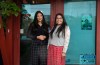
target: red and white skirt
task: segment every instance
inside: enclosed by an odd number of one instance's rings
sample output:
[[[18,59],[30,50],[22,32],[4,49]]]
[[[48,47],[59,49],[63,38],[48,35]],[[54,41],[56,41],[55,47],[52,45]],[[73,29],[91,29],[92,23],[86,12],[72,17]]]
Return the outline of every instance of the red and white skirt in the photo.
[[[65,65],[65,57],[62,57],[62,54],[63,46],[59,46],[49,45],[48,50],[48,56],[47,61],[47,65]]]

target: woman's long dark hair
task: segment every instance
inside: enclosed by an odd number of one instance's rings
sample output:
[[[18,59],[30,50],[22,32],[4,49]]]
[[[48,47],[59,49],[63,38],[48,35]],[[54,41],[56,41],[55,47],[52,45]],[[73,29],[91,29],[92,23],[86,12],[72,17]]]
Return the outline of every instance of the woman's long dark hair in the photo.
[[[54,26],[50,33],[50,37],[52,38],[54,36],[52,36],[54,31],[56,28],[58,24],[56,22],[57,16],[60,15],[61,16],[63,20],[62,24],[58,29],[56,33],[59,34],[57,36],[59,37],[60,32],[62,31],[62,33],[65,37],[65,26],[67,26],[67,23],[63,15],[64,14],[59,13],[57,14],[56,14],[55,18],[54,22],[55,20],[54,25]]]
[[[47,27],[48,25],[45,20],[43,13],[41,11],[37,11],[35,14],[34,19],[32,23],[33,23],[35,28],[38,28],[38,23],[37,14],[40,13],[41,13],[43,17],[42,21],[42,25],[44,28],[45,29],[49,28]]]

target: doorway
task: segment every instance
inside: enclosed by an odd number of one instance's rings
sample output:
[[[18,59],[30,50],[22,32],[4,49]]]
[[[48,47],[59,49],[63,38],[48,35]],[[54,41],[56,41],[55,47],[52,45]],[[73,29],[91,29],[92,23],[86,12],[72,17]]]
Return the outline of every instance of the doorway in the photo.
[[[31,50],[30,52],[30,46],[32,45],[32,41],[29,37],[28,39],[27,36],[26,36],[28,28],[31,22],[32,24],[34,17],[34,16],[36,12],[37,11],[41,11],[44,15],[46,21],[50,26],[50,4],[46,3],[48,4],[22,4],[22,14],[21,18],[22,16],[21,21],[20,35],[20,65],[29,65],[30,60],[29,62],[30,54]]]

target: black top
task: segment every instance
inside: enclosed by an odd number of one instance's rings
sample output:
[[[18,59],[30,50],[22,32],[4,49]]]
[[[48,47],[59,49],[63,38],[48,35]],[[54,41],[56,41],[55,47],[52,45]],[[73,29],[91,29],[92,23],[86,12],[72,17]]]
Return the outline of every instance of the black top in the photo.
[[[28,37],[32,39],[33,40],[33,44],[38,44],[47,45],[48,43],[48,39],[49,35],[48,30],[48,25],[41,25],[43,26],[36,25],[33,23],[31,23],[28,29],[27,36]],[[35,37],[39,36],[40,35],[45,35],[46,37],[46,39],[44,40],[40,40]]]

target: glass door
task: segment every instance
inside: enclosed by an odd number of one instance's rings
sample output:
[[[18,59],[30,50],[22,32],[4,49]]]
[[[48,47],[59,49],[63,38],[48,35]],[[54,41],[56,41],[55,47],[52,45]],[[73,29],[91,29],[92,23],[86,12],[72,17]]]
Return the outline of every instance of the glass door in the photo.
[[[69,50],[68,48],[66,63],[69,64],[87,64],[85,65],[90,64],[95,65],[95,51],[96,53],[95,48],[95,33],[96,29],[95,31],[96,19],[96,1],[94,0],[67,0],[69,1],[65,0],[64,3],[64,11],[65,19],[66,19],[69,26],[71,30],[71,37],[69,45]]]

